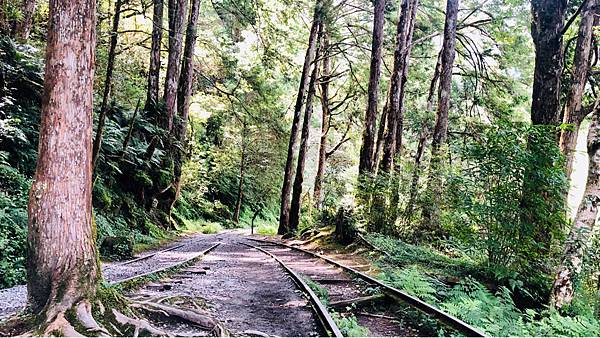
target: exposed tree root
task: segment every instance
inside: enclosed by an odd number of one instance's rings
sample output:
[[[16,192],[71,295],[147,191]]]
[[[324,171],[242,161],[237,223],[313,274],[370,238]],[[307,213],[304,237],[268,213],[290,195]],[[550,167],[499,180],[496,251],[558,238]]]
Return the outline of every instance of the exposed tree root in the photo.
[[[218,337],[228,336],[227,330],[216,320],[211,317],[209,313],[196,309],[187,309],[179,308],[163,304],[152,302],[134,302],[133,306],[143,311],[165,315],[168,317],[175,317],[188,322],[210,332],[214,336],[220,336]]]
[[[162,337],[167,336],[171,336],[166,332],[162,330],[154,328],[148,321],[141,319],[133,318],[126,316],[120,312],[113,308],[112,312],[117,322],[124,327],[132,326],[134,330],[132,337],[138,337],[140,333],[145,333],[151,336],[158,336]]]
[[[64,313],[59,313],[55,318],[45,325],[45,328],[43,334],[45,336],[51,336],[55,335],[69,337],[83,337],[83,335],[76,330],[73,326],[66,318]]]

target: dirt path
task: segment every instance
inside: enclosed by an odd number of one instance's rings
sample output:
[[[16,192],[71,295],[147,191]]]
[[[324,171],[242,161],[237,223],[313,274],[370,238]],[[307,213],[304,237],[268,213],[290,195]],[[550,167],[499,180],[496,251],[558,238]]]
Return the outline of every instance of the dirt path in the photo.
[[[275,261],[263,253],[239,244],[244,238],[238,233],[230,233],[222,236],[222,244],[194,266],[184,270],[180,273],[136,291],[132,296],[152,298],[161,297],[177,297],[183,295],[195,299],[196,303],[204,303],[212,314],[223,323],[235,336],[250,331],[258,331],[273,336],[316,336],[323,335],[316,326],[317,321],[307,300],[297,289],[294,283]],[[185,326],[171,326],[165,328],[176,335],[183,336],[200,335],[200,332],[190,332],[190,328]]]

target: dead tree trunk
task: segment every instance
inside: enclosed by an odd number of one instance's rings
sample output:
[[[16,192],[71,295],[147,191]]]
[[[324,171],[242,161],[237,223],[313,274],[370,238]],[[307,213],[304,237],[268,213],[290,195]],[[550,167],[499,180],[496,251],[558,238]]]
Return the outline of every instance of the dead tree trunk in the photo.
[[[579,208],[573,225],[565,245],[565,249],[561,264],[556,275],[551,294],[551,305],[558,308],[568,305],[573,299],[575,291],[574,283],[577,276],[581,271],[584,257],[589,244],[598,213],[598,207],[600,204],[600,112],[597,106],[589,133],[588,142],[589,171],[584,196]]]
[[[99,113],[98,126],[97,124],[96,135],[93,143],[92,162],[92,170],[96,167],[102,144],[102,140],[105,123],[112,86],[117,43],[118,41],[118,32],[120,17],[122,2],[122,0],[117,0],[115,6],[115,10],[113,18],[113,24],[111,34],[107,66],[104,87],[103,97]]]
[[[387,106],[389,110],[387,118],[388,131],[385,140],[383,156],[381,164],[382,171],[389,173],[393,166],[394,157],[400,153],[402,145],[403,123],[403,99],[407,78],[409,62],[412,46],[412,38],[417,7],[418,7],[418,0],[403,0],[400,10],[400,14],[397,28],[396,43],[396,47],[394,55],[394,63],[389,93],[388,92]]]
[[[188,0],[168,0],[168,7],[169,33],[169,48],[167,69],[165,81],[164,96],[166,111],[167,112],[163,126],[170,132],[173,128],[173,124],[178,106],[177,102],[180,73],[180,67],[183,43],[183,35],[185,18],[186,18]]]
[[[313,194],[316,208],[319,209],[323,206],[323,192],[322,194],[324,175],[327,156],[327,138],[329,129],[330,117],[329,97],[330,67],[329,37],[327,32],[324,32],[322,45],[323,53],[322,67],[321,84],[321,104],[322,108],[321,129],[321,133],[319,150],[318,165],[315,181],[314,190]]]
[[[590,112],[582,109],[582,100],[590,67],[591,49],[593,36],[594,16],[595,12],[600,13],[600,11],[595,8],[600,5],[600,1],[596,0],[587,0],[585,3],[581,13],[581,19],[572,69],[572,81],[567,102],[564,109],[563,116],[563,123],[572,125],[572,129],[564,130],[561,134],[560,143],[561,151],[566,155],[566,160],[567,178],[570,179],[573,167],[574,156],[580,125]]]
[[[294,155],[297,149],[297,142],[300,120],[307,89],[310,67],[313,62],[317,36],[321,19],[321,13],[323,5],[323,0],[317,0],[314,11],[313,21],[310,32],[308,42],[308,47],[306,53],[300,81],[299,88],[294,109],[294,114],[291,129],[289,142],[281,196],[279,225],[278,234],[282,235],[289,232],[290,194],[292,190],[292,181],[294,174]]]
[[[318,74],[319,63],[315,62],[313,66],[306,103],[301,139],[295,178],[293,188],[289,219],[289,229],[288,233],[293,233],[297,230],[299,225],[302,202],[302,192],[303,188],[305,164],[308,151],[310,132],[310,127],[313,110],[313,102],[316,92],[316,85]],[[317,39],[317,45],[321,39],[322,33],[322,26],[321,24]],[[315,54],[318,60],[320,52],[320,47],[318,46]]]
[[[374,0],[374,22],[372,42],[371,57],[370,73],[368,91],[368,100],[365,118],[365,122],[360,153],[359,170],[360,175],[374,172],[374,155],[376,143],[376,127],[378,108],[378,95],[381,69],[382,55],[385,0]]]
[[[558,126],[560,122],[560,87],[564,58],[562,45],[563,37],[564,17],[567,5],[567,0],[531,0],[532,20],[531,33],[536,51],[531,116],[533,125],[549,125]]]
[[[92,171],[93,85],[95,58],[96,28],[96,0],[51,0],[49,4],[49,24],[46,54],[46,64],[37,165],[29,201],[28,299],[32,310],[41,314],[46,334],[58,332],[65,335],[74,335],[75,331],[66,319],[66,312],[76,308],[76,316],[89,314],[90,301],[95,295],[97,284],[100,278],[92,218]]]
[[[450,105],[453,65],[454,67],[456,39],[457,17],[459,4],[459,0],[447,0],[445,28],[444,31],[444,40],[442,49],[440,75],[438,93],[438,104],[436,121],[433,133],[432,142],[432,148],[431,171],[428,184],[429,196],[429,200],[423,208],[423,228],[431,232],[438,232],[440,229],[440,215],[439,204],[441,203],[442,185],[441,168],[445,154],[445,148],[447,140],[448,122]]]
[[[35,0],[23,0],[21,10],[22,17],[20,21],[16,23],[15,32],[15,36],[18,40],[22,41],[26,41],[29,37],[33,22],[34,14],[35,14],[36,2]]]
[[[161,48],[163,33],[163,6],[164,8],[163,0],[154,0],[153,9],[153,20],[152,39],[150,55],[150,63],[148,77],[148,82],[147,95],[145,107],[146,111],[150,110],[150,106],[154,106],[158,103],[159,97],[159,85],[161,62]]]

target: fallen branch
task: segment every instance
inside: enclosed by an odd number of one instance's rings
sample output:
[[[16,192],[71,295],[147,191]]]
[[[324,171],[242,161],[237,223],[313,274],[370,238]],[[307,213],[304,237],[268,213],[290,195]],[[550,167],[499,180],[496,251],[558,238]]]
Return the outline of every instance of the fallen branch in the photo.
[[[386,296],[382,294],[375,294],[377,295],[373,295],[364,297],[360,297],[346,300],[342,300],[328,303],[330,304],[328,305],[333,308],[341,308],[352,305],[359,306],[362,304],[369,303],[380,300],[384,299]]]

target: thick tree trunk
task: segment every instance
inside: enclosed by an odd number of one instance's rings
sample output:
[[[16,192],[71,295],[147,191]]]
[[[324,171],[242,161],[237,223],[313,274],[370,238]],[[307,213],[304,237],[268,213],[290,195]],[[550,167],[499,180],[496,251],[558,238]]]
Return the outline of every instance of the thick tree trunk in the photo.
[[[163,9],[164,5],[163,0],[153,0],[153,18],[152,41],[150,55],[150,63],[148,77],[147,99],[146,97],[145,111],[149,111],[150,107],[156,105],[159,99],[159,85],[161,62],[161,48],[163,33]]]
[[[197,27],[199,18],[200,0],[193,0],[190,12],[186,34],[182,68],[179,84],[177,104],[180,118],[176,126],[176,132],[174,136],[179,143],[179,147],[172,148],[174,160],[174,181],[175,195],[171,203],[171,210],[180,195],[182,169],[185,158],[187,127],[189,115],[189,111],[193,89],[194,73],[194,54],[197,36]]]
[[[600,204],[600,111],[596,108],[592,124],[589,131],[588,140],[589,171],[584,196],[577,213],[576,218],[565,245],[565,249],[561,264],[556,275],[552,290],[551,298],[551,302],[554,307],[559,308],[569,304],[573,299],[575,291],[574,285],[576,277],[581,271],[582,265],[586,251],[588,247],[598,213],[598,207]]]
[[[293,188],[289,219],[289,233],[293,233],[298,229],[302,204],[302,198],[305,164],[309,146],[310,128],[311,121],[313,110],[313,101],[316,91],[319,63],[315,62],[314,64],[309,86],[304,116],[298,160]],[[317,39],[317,45],[321,39],[322,33],[322,26],[320,26],[320,30]],[[319,56],[320,47],[317,47],[316,53],[317,59]]]
[[[561,134],[560,143],[561,151],[565,154],[566,160],[567,179],[570,179],[579,129],[582,122],[589,112],[582,111],[582,100],[590,67],[591,49],[593,36],[594,16],[595,12],[600,13],[596,8],[600,4],[600,0],[586,0],[581,13],[581,19],[579,29],[572,70],[572,80],[568,98],[563,113],[563,123],[572,125],[573,129],[564,130]]]
[[[432,140],[432,148],[431,171],[428,186],[430,201],[423,209],[423,223],[424,228],[432,232],[438,232],[440,229],[440,214],[439,205],[441,202],[440,195],[443,193],[442,188],[441,168],[445,154],[445,148],[447,140],[448,122],[450,104],[452,80],[452,72],[454,64],[455,54],[456,39],[457,17],[459,4],[459,0],[447,0],[445,28],[444,33],[444,39],[441,58],[441,63],[438,94],[438,105],[436,119]]]
[[[323,4],[323,0],[318,0],[315,5],[314,14],[308,41],[308,47],[306,53],[300,81],[299,88],[295,105],[288,149],[281,196],[279,225],[278,234],[282,235],[289,232],[290,194],[292,190],[292,180],[294,176],[294,158],[297,148],[297,142],[300,120],[307,89],[310,67],[313,62],[316,45],[317,33],[318,33],[321,20],[321,15]]]
[[[418,7],[418,0],[403,0],[401,5],[396,38],[396,47],[394,55],[394,63],[386,107],[389,109],[387,126],[388,130],[385,140],[383,156],[381,164],[382,171],[389,173],[393,166],[394,157],[400,153],[402,145],[403,125],[403,99],[408,72],[409,60],[412,48],[412,38],[417,7]]]
[[[533,125],[551,125],[558,126],[560,122],[560,87],[564,58],[562,44],[563,39],[562,32],[564,25],[564,17],[567,5],[567,0],[531,0],[532,20],[531,33],[536,51],[531,116]]]
[[[559,141],[559,134],[556,130],[561,121],[560,116],[560,90],[564,59],[562,41],[562,32],[564,28],[564,19],[567,0],[531,0],[532,16],[531,35],[536,49],[531,115],[532,124],[536,126],[544,126],[552,136],[556,135],[556,145]],[[524,173],[523,188],[520,204],[521,222],[531,229],[538,246],[538,263],[544,264],[550,249],[552,226],[549,219],[539,213],[540,204],[543,204],[550,192],[557,188],[550,184],[536,180],[537,171],[553,167],[553,159],[545,154],[540,152],[536,157],[536,167],[529,169]],[[528,147],[531,151],[543,145],[544,137],[533,133],[529,136]]]
[[[323,191],[322,193],[327,154],[327,138],[329,129],[330,117],[329,97],[330,67],[329,37],[327,32],[323,32],[323,46],[322,44],[323,53],[321,83],[321,104],[322,108],[321,129],[321,133],[318,160],[318,164],[314,187],[314,191],[313,195],[316,209],[320,209],[323,204]]]
[[[92,167],[93,85],[95,58],[96,28],[96,2],[92,0],[49,0],[49,17],[48,42],[46,52],[46,68],[37,165],[29,201],[28,299],[32,310],[43,315],[49,330],[70,333],[64,313],[94,297],[98,281],[100,277],[95,242],[95,232],[92,221]]]
[[[105,123],[112,86],[117,43],[118,41],[118,32],[120,17],[122,2],[122,0],[117,0],[115,6],[115,10],[113,18],[113,24],[111,34],[109,50],[104,88],[103,97],[99,113],[98,126],[97,124],[96,135],[93,143],[92,162],[92,170],[96,167],[102,144],[102,140]]]
[[[20,21],[16,23],[15,32],[15,36],[18,40],[22,41],[26,41],[29,37],[33,22],[36,6],[36,0],[23,0],[21,10],[22,17]]]
[[[184,50],[182,68],[179,84],[178,93],[178,110],[181,117],[180,123],[178,126],[178,140],[184,142],[186,137],[187,129],[187,123],[189,115],[189,110],[191,101],[191,97],[193,93],[194,71],[194,57],[197,35],[197,29],[199,17],[200,0],[192,0],[191,7],[186,34],[185,46]]]
[[[188,0],[168,0],[169,36],[169,50],[166,76],[165,80],[164,97],[167,115],[163,127],[169,131],[173,130],[173,124],[178,106],[177,102],[178,98],[178,91],[180,75],[180,68],[183,43],[184,23],[187,16],[187,10]]]
[[[378,97],[382,58],[383,36],[384,20],[385,0],[374,0],[374,24],[373,28],[370,73],[368,91],[368,100],[365,118],[365,127],[363,133],[361,151],[360,149],[359,174],[372,173],[374,170],[374,155],[376,144],[376,126],[378,110]]]

